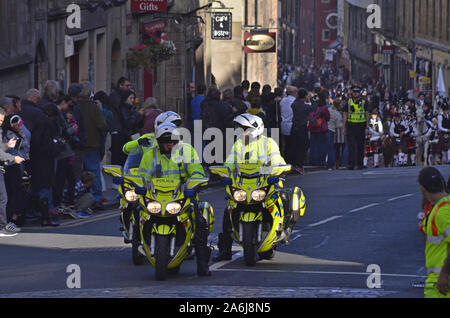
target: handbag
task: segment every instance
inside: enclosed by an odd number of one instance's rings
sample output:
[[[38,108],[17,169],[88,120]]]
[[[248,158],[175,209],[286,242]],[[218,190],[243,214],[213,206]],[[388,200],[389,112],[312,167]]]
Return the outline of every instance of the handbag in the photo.
[[[311,132],[316,133],[321,132],[321,128],[323,123],[322,113],[321,115],[320,107],[317,107],[317,110],[309,115],[308,124],[308,128],[310,131]]]

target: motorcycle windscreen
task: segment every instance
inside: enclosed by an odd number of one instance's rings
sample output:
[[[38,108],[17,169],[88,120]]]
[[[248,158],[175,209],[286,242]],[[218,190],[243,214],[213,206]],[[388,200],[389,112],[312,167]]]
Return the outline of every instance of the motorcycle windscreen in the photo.
[[[243,176],[252,177],[256,177],[260,175],[260,171],[262,167],[263,166],[261,162],[256,163],[252,162],[242,162],[244,163],[239,163],[235,164],[235,168],[237,171],[239,175]]]
[[[144,147],[140,146],[135,148],[129,154],[124,166],[124,174],[130,175],[137,174],[138,169],[144,153]]]

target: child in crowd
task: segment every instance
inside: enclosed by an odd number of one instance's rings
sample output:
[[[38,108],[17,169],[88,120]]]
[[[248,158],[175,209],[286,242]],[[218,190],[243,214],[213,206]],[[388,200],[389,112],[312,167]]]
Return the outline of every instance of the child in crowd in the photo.
[[[95,202],[95,199],[91,192],[91,188],[93,184],[94,176],[91,172],[85,171],[82,175],[81,180],[76,184],[75,189],[75,204],[74,208],[80,218],[86,218],[92,216],[92,212],[91,208]]]

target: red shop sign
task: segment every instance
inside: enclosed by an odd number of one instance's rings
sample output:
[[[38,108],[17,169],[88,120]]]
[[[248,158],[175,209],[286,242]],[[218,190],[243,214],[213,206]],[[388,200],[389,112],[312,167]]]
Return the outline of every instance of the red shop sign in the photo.
[[[167,0],[131,0],[131,11],[134,12],[166,12],[167,10]]]

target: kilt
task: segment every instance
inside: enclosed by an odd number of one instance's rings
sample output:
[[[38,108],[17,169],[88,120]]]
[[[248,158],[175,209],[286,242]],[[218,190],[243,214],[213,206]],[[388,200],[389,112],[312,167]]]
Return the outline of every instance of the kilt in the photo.
[[[416,148],[416,142],[414,138],[412,137],[407,137],[406,140],[406,148],[408,152],[415,152]]]
[[[380,139],[373,141],[369,140],[366,140],[365,149],[365,155],[368,156],[376,154],[381,154],[383,149],[383,143],[381,139]]]

